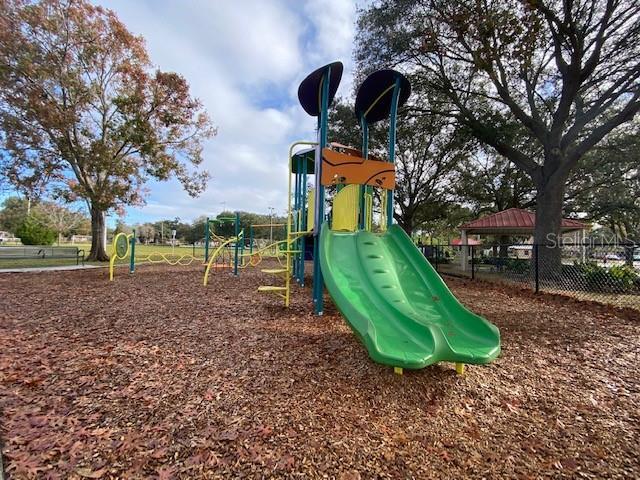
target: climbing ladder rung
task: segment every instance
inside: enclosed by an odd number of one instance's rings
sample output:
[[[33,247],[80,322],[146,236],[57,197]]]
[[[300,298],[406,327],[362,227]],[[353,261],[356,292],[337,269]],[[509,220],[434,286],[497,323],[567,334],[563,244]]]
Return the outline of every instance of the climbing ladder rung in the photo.
[[[259,286],[258,289],[259,292],[276,292],[287,291],[286,287],[270,286]]]
[[[283,253],[302,253],[302,251],[300,250],[288,250]]]
[[[289,269],[285,268],[276,269],[278,268],[275,269],[262,269],[261,272],[269,274],[278,274],[287,273]]]

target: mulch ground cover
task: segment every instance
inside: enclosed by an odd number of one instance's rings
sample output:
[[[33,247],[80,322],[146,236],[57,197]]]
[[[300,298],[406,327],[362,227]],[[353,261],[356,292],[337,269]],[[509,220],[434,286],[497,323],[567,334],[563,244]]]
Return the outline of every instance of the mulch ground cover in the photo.
[[[276,297],[256,293],[257,285],[270,283],[256,268],[237,277],[216,273],[203,288],[201,267],[140,267],[132,277],[119,269],[114,283],[109,283],[107,269],[41,274],[8,274],[0,276],[0,433],[5,471],[9,478],[179,478],[280,477],[352,479],[369,478],[640,478],[640,320],[632,313],[550,296],[539,296],[501,286],[449,278],[448,284],[465,305],[495,323],[502,330],[503,356],[489,366],[469,367],[465,376],[457,376],[451,364],[441,364],[398,376],[391,368],[374,364],[336,311],[329,307],[324,317],[313,317],[309,292],[297,287],[292,307],[286,311]]]

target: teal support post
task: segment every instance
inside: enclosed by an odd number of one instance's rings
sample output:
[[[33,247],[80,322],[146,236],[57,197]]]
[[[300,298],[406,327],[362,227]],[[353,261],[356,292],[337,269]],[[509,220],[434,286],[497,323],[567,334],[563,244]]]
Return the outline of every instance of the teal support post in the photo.
[[[325,196],[324,187],[321,183],[322,167],[322,150],[326,147],[327,140],[329,86],[331,70],[329,66],[324,73],[322,84],[319,124],[319,140],[315,158],[315,167],[316,199],[315,206],[316,210],[314,235],[315,239],[314,246],[314,281],[313,285],[314,295],[315,312],[318,316],[323,314],[323,278],[320,266],[320,235],[324,220],[324,210]]]
[[[400,78],[396,78],[395,87],[394,85],[391,108],[389,127],[389,162],[394,164],[395,158],[396,130],[396,124],[398,103],[400,92]],[[391,227],[393,223],[394,201],[393,194],[393,190],[388,190],[387,193],[386,216],[387,224],[387,228]]]
[[[250,254],[254,253],[253,252],[253,227],[254,226],[250,225],[250,242],[249,246]]]
[[[301,205],[302,217],[299,231],[307,231],[308,228],[307,223],[307,175],[308,161],[305,159],[302,166],[302,178],[301,183],[302,187],[301,196]],[[304,235],[300,239],[300,244],[299,249],[301,252],[299,256],[298,279],[301,286],[304,286],[305,264],[305,250],[306,240]]]
[[[244,231],[243,229],[243,233],[240,246],[240,257],[239,262],[241,263],[244,255],[245,243]]]
[[[367,214],[366,207],[364,199],[365,197],[365,193],[369,191],[369,187],[366,185],[361,185],[359,191],[360,189],[359,208],[359,228],[364,230],[365,226],[365,219]],[[368,159],[368,145],[369,139],[368,124],[365,117],[363,115],[360,119],[360,121],[362,132],[362,152],[363,158]]]
[[[210,221],[209,217],[206,218],[205,229],[205,263],[209,262],[208,261],[209,253],[210,231]]]
[[[135,271],[135,248],[136,238],[135,229],[133,229],[131,238],[130,243],[130,274],[133,274]]]
[[[299,231],[300,225],[299,226],[300,196],[300,159],[297,155],[295,158],[295,163],[294,172],[294,217],[292,223],[294,232]],[[298,253],[293,253],[293,276],[298,282],[299,278],[298,273],[299,264]],[[292,250],[298,250],[298,241],[296,237],[296,240],[287,246]]]
[[[234,275],[237,276],[238,274],[238,251],[239,247],[238,242],[239,244],[240,223],[240,219],[239,212],[236,212],[235,225],[235,239],[236,237],[234,252]]]

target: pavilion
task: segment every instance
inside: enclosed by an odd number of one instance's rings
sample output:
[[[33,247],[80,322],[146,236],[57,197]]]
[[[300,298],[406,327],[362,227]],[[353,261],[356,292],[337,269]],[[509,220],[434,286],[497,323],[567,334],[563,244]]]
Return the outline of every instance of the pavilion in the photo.
[[[475,220],[464,224],[460,226],[461,236],[461,245],[468,245],[468,235],[497,235],[532,236],[535,229],[535,213],[530,211],[516,208],[511,208]],[[590,227],[586,224],[576,220],[564,218],[561,224],[561,231],[563,234],[573,232],[580,232],[580,239],[584,239],[584,232]],[[468,249],[462,247],[461,264],[463,271],[467,269]]]

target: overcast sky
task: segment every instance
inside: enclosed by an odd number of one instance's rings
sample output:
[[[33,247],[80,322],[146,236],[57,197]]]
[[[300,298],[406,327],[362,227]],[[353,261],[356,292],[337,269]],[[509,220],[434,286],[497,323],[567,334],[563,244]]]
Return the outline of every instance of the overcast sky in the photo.
[[[281,215],[286,207],[288,145],[296,139],[314,139],[315,119],[307,115],[298,104],[297,85],[312,70],[332,61],[341,60],[346,66],[338,96],[348,96],[352,87],[352,52],[356,7],[353,0],[175,0],[169,1],[147,0],[95,0],[99,4],[114,10],[131,31],[144,37],[153,63],[163,70],[175,71],[186,77],[195,96],[201,99],[218,129],[218,135],[206,143],[204,167],[213,175],[206,192],[194,199],[183,192],[178,182],[151,183],[146,207],[127,209],[126,222],[131,223],[177,217],[189,221],[200,215],[216,215],[224,206],[228,209],[268,213],[268,207],[274,206]]]

